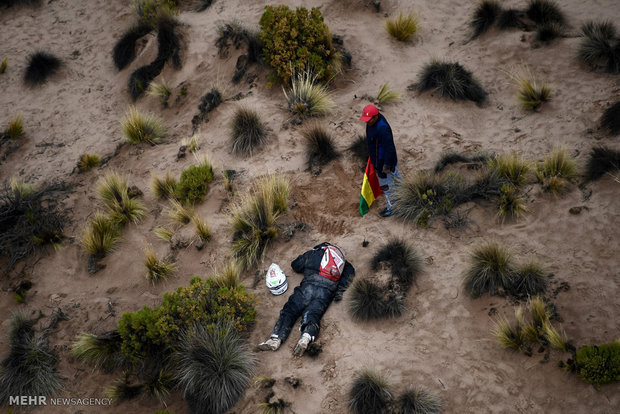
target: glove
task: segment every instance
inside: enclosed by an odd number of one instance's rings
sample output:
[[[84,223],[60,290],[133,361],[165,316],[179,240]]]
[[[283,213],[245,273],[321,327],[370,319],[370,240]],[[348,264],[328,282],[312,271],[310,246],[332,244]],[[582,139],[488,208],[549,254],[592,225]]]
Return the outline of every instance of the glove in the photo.
[[[334,297],[334,301],[338,302],[342,300],[343,298],[343,292],[337,292]]]

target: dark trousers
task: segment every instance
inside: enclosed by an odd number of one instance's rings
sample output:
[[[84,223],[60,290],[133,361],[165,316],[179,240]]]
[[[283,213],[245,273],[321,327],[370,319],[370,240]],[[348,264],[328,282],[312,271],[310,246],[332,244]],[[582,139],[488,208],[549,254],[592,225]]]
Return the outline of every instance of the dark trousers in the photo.
[[[318,336],[320,328],[320,320],[334,297],[334,292],[326,288],[307,283],[303,283],[296,287],[281,311],[272,333],[272,336],[276,336],[283,341],[288,337],[296,321],[300,316],[302,317],[300,331],[309,334],[313,340]]]

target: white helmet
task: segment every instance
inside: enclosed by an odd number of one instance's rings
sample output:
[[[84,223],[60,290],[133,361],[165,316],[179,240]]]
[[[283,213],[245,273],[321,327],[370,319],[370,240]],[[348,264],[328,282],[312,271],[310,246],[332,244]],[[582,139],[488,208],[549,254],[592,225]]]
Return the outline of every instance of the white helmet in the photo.
[[[269,268],[266,275],[266,285],[270,290],[272,294],[276,295],[280,295],[287,291],[288,285],[285,274],[277,264],[272,263]]]

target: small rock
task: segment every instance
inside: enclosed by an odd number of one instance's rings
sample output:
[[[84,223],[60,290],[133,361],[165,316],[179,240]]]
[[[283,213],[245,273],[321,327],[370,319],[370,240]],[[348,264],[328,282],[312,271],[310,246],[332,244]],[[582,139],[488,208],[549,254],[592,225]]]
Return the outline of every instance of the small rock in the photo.
[[[488,312],[488,316],[492,316],[497,314],[498,312],[496,308],[495,307],[491,307],[489,311]]]
[[[299,379],[295,377],[290,376],[285,378],[285,381],[290,384],[294,388],[296,388],[301,385],[302,381]]]
[[[119,288],[115,287],[111,287],[106,290],[107,295],[108,294],[111,294],[115,292]]]
[[[586,206],[574,206],[576,207],[572,207],[569,209],[569,213],[575,215],[579,215],[584,210],[588,210],[588,207]]]
[[[334,35],[333,33],[332,38],[333,43],[340,45],[343,45],[343,40],[342,36],[335,34]]]
[[[185,157],[186,156],[187,146],[184,145],[180,147],[178,152],[177,155],[177,160]]]
[[[129,197],[134,198],[138,197],[143,195],[143,193],[137,186],[133,185],[128,188],[128,193]]]

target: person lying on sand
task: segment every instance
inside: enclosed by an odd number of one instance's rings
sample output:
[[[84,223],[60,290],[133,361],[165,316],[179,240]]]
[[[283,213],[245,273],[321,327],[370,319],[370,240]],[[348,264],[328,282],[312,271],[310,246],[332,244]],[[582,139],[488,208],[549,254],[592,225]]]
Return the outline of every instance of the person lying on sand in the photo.
[[[293,352],[295,356],[301,356],[307,348],[318,336],[320,328],[320,320],[332,301],[341,301],[344,292],[352,280],[355,274],[354,268],[345,258],[345,253],[340,247],[324,242],[296,258],[290,265],[295,272],[304,274],[302,281],[296,288],[282,309],[269,339],[259,344],[258,349],[276,351],[289,335],[294,324],[299,316],[302,316],[300,328],[301,336]]]

